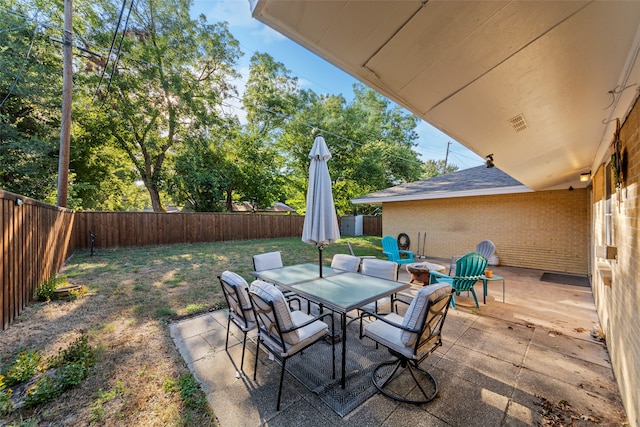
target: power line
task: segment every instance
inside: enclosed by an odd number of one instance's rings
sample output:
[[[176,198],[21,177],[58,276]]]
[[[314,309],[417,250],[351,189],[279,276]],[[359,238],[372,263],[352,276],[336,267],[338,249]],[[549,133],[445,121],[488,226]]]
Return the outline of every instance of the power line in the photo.
[[[118,20],[112,39],[110,48],[108,53],[106,59],[100,78],[93,97],[92,101],[94,100],[98,92],[105,74],[115,43],[124,11],[125,9],[127,0],[123,0],[122,6],[120,12]]]
[[[117,63],[121,55],[126,56],[135,61],[140,62],[167,72],[162,66],[131,56],[121,50],[122,43],[124,38],[129,19],[135,0],[132,0],[126,20],[122,37],[117,52],[116,58],[113,62],[111,76],[113,77]],[[123,2],[119,16],[117,25],[114,32],[109,50],[106,56],[107,58],[99,80],[94,98],[98,92],[107,70],[109,60],[113,54],[117,37],[126,5],[127,0],[123,0]],[[341,140],[360,146],[364,146],[363,143],[354,140],[318,127],[319,126],[303,122],[302,124],[312,129],[317,129],[326,135],[329,135]],[[285,119],[291,119],[291,118],[279,112],[271,110],[262,106],[254,106],[257,108]],[[390,156],[403,161],[421,165],[424,163],[416,159],[410,159],[400,156],[389,154]],[[246,112],[246,109],[238,106],[222,103],[227,107],[241,110]],[[227,95],[227,97],[234,98],[242,101],[242,98],[232,95]],[[111,77],[106,91],[107,95],[110,91]],[[246,50],[251,52],[258,53],[242,45],[240,45]],[[292,73],[299,78],[305,79],[305,77]],[[170,71],[169,70],[168,74],[178,74]],[[314,83],[318,86],[322,87],[320,84]],[[292,105],[292,101],[286,100]],[[97,56],[94,52],[89,52]],[[241,81],[246,83],[246,79]]]
[[[39,16],[39,12],[37,9],[36,12],[35,17],[32,17],[23,13],[17,12],[13,10],[6,7],[0,6],[0,9],[3,9],[5,12],[13,15],[19,17],[28,21],[37,22],[40,27],[56,30],[64,33],[64,28],[47,22],[44,20],[38,20],[37,17]]]
[[[18,30],[27,27],[28,24],[25,23],[25,24],[17,26],[12,28],[1,30],[0,29],[0,33],[3,33]]]
[[[483,161],[476,161],[468,156],[464,156],[459,153],[452,152],[452,156],[456,159],[459,160],[459,164],[461,165],[465,165],[469,167],[478,166],[484,163]],[[466,162],[464,158],[464,157],[466,157]]]
[[[14,91],[18,81],[22,75],[27,64],[34,44],[37,33],[38,25],[37,16],[36,14],[34,29],[32,37],[28,51],[24,61],[9,90],[7,94],[4,99],[0,103],[0,108],[2,108],[5,103]]]
[[[317,126],[306,122],[300,122],[304,125],[312,129],[316,129],[324,135],[329,135],[356,145],[363,147],[365,144],[343,136],[339,135]],[[291,117],[287,116],[280,112],[274,111],[262,106],[254,106],[254,107],[278,116],[285,119],[291,119]],[[424,164],[418,160],[414,159],[409,159],[399,156],[391,154],[391,156],[397,159],[416,164]],[[233,108],[239,109],[246,112],[246,109],[241,107],[223,103],[225,106]],[[228,96],[231,98],[237,99],[242,101],[242,99],[236,96],[230,95]]]
[[[476,161],[481,163],[485,163],[485,160],[481,158],[481,157],[469,150],[465,148],[465,151],[451,150],[452,154],[459,158],[465,158],[470,161]]]
[[[117,65],[119,61],[123,41],[125,37],[128,26],[129,18],[131,14],[132,8],[133,10],[135,0],[132,0],[129,9],[125,23],[120,41],[118,48],[118,52],[112,68],[111,74],[107,88],[105,96],[103,99],[103,105],[109,93],[110,89],[115,73]],[[125,5],[127,0],[124,0]],[[105,68],[106,70],[106,63]]]

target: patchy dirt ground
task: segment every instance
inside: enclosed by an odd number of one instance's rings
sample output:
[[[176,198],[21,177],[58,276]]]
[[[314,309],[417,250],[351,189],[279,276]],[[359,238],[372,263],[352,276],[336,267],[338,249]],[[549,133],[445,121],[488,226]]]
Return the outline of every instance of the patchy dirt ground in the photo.
[[[180,252],[180,247],[104,251],[93,257],[81,252],[71,260],[63,272],[73,284],[86,284],[90,293],[76,301],[54,301],[34,304],[27,308],[8,330],[2,332],[0,358],[2,366],[10,364],[19,350],[26,349],[38,350],[45,356],[50,356],[67,346],[82,333],[88,333],[89,344],[97,350],[96,363],[80,386],[66,392],[54,401],[31,410],[3,416],[4,423],[11,424],[26,420],[35,425],[75,426],[92,425],[166,426],[171,425],[216,425],[215,416],[208,411],[206,405],[190,407],[185,403],[177,385],[189,372],[168,334],[167,322],[177,317],[220,307],[222,297],[215,279],[212,255],[207,260],[190,252],[196,247],[190,246]]]
[[[261,241],[231,242],[98,251],[93,257],[87,252],[77,252],[62,271],[70,284],[86,284],[90,293],[76,301],[55,301],[31,304],[6,331],[0,332],[0,370],[14,362],[16,354],[23,349],[39,350],[45,357],[53,355],[70,344],[82,333],[88,334],[90,345],[96,349],[96,363],[82,383],[51,402],[30,410],[0,416],[0,425],[77,426],[100,425],[135,426],[217,426],[215,414],[211,414],[203,394],[188,381],[189,371],[169,336],[167,323],[183,317],[222,307],[224,302],[217,277],[223,270],[233,270],[248,279],[251,269],[251,254],[281,249],[285,262],[316,261],[318,251],[296,238]],[[351,241],[360,252],[378,251],[376,244],[365,239]],[[345,242],[326,251],[325,256],[330,260],[334,252],[347,252]]]

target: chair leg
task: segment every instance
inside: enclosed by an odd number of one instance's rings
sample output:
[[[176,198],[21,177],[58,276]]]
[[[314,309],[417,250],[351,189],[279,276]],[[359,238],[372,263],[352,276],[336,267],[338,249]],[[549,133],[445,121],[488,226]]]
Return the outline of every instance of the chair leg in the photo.
[[[384,362],[377,366],[373,372],[373,379],[374,384],[379,391],[386,395],[390,397],[384,389],[385,386],[389,383],[396,373],[400,367],[401,363],[401,359],[397,359],[393,361]],[[385,379],[381,385],[376,381],[376,375],[378,370],[384,366],[388,365],[395,365],[392,373]]]
[[[435,378],[427,371],[414,366],[408,361],[400,359],[382,363],[376,367],[373,373],[373,381],[375,386],[381,393],[390,398],[404,403],[419,404],[427,403],[435,398],[438,392],[438,387]],[[419,399],[409,399],[404,396],[400,395],[388,390],[387,387],[405,371],[408,371],[420,392],[423,398]],[[381,383],[378,379],[378,370],[386,366],[392,365],[396,365],[390,375],[387,375]],[[432,393],[424,389],[420,376],[430,383],[433,389]]]
[[[480,308],[476,294],[474,289],[472,288],[471,287],[471,292],[474,299],[475,303],[478,309],[479,308]]]
[[[259,350],[260,342],[260,338],[258,337],[256,345],[257,345],[256,350],[255,360],[254,365],[254,374],[253,378],[255,382],[256,379],[257,370],[258,360]]]
[[[230,328],[231,318],[232,317],[228,316],[227,330],[226,335],[225,347],[225,351],[229,350],[228,349],[229,330]]]
[[[451,300],[451,307],[454,309],[456,309],[455,298],[455,291],[452,295]]]
[[[243,365],[245,352],[247,336],[247,332],[244,332],[243,346],[242,350],[241,367],[240,371],[243,372]]]
[[[286,357],[282,359],[282,366],[280,379],[278,395],[277,402],[277,411],[281,410],[280,409],[281,394],[282,390],[286,361]]]
[[[336,376],[335,371],[336,373],[335,364],[335,343],[332,342],[332,379],[335,379]],[[335,331],[334,324],[334,318],[332,314],[331,319],[331,327],[332,332]],[[343,339],[345,339],[344,336]]]

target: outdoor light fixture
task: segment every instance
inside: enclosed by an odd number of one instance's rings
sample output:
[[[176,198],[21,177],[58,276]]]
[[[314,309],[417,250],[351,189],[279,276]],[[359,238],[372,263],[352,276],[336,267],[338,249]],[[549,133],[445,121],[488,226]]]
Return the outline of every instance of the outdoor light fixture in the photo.
[[[486,167],[488,168],[492,168],[496,165],[494,165],[493,154],[490,154],[486,156],[487,160],[486,161]]]
[[[22,198],[18,197],[17,197],[15,201],[15,204],[18,206],[22,206],[24,204],[24,200]]]
[[[591,176],[591,172],[590,171],[585,173],[580,174],[580,181],[583,182],[587,182],[590,180]]]

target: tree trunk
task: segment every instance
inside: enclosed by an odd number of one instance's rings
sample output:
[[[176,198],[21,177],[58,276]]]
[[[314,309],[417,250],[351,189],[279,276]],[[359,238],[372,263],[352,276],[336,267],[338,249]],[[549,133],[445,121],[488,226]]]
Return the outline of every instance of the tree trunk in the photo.
[[[152,185],[148,184],[145,185],[149,193],[151,199],[153,211],[156,212],[165,212],[165,209],[163,207],[161,202],[159,193],[156,187]]]
[[[227,211],[230,212],[234,211],[233,210],[232,190],[233,189],[228,188],[226,191],[226,203],[225,201]]]

